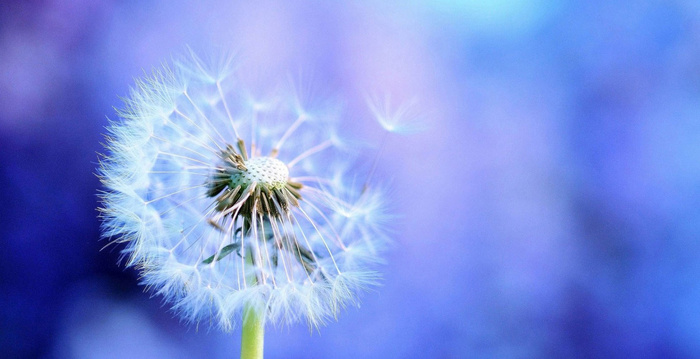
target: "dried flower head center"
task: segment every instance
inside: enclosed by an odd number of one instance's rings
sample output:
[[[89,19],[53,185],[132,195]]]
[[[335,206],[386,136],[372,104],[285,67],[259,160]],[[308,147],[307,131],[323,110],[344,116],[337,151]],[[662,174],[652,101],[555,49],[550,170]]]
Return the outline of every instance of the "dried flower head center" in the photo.
[[[253,183],[268,187],[270,189],[280,189],[284,187],[289,177],[289,171],[286,165],[281,161],[277,159],[269,157],[256,157],[243,162],[246,169],[236,173],[231,176],[231,183],[229,186],[234,188],[239,185],[246,188]]]
[[[207,195],[215,198],[215,208],[219,213],[218,219],[211,224],[216,226],[218,221],[230,216],[234,221],[239,215],[249,220],[260,216],[262,220],[267,220],[270,216],[278,218],[283,215],[288,215],[290,206],[298,206],[301,198],[299,191],[303,185],[290,180],[288,167],[281,161],[272,157],[262,157],[248,158],[243,141],[239,140],[237,149],[230,144],[220,154],[223,163],[209,179]]]

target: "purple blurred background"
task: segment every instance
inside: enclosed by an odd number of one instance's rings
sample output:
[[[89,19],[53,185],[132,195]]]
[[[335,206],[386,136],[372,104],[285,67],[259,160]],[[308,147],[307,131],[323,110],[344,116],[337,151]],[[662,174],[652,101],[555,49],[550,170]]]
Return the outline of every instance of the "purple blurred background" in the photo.
[[[416,135],[390,137],[377,175],[393,187],[392,197],[402,216],[396,227],[396,243],[387,256],[383,286],[364,295],[361,309],[349,308],[334,322],[312,334],[305,325],[267,329],[267,358],[700,358],[700,4],[696,1],[602,1],[508,0],[366,1],[202,2],[56,0],[52,1],[3,1],[0,6],[0,352],[3,358],[227,358],[238,356],[239,336],[183,324],[137,284],[137,273],[117,265],[118,250],[100,250],[96,192],[101,185],[94,174],[104,127],[135,78],[184,50],[185,45],[211,44],[239,50],[246,60],[266,68],[311,70],[314,81],[357,103],[366,90],[385,89],[398,99],[417,98],[428,117],[429,129]],[[364,125],[359,131],[376,142],[381,136],[378,125]]]

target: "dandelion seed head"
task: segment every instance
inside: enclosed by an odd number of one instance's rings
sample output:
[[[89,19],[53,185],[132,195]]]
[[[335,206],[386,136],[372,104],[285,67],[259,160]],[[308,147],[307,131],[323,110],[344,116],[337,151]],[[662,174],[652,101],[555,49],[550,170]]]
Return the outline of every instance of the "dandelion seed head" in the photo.
[[[381,251],[388,241],[384,228],[388,218],[381,189],[357,181],[358,165],[350,149],[354,143],[345,139],[338,127],[343,116],[338,102],[300,96],[299,86],[286,91],[275,84],[267,94],[261,84],[252,91],[239,81],[233,56],[203,59],[191,52],[186,58],[175,60],[173,68],[167,66],[138,81],[118,114],[121,120],[109,123],[107,152],[98,173],[105,187],[102,199],[103,236],[122,248],[125,264],[139,269],[142,282],[152,294],[162,296],[183,319],[196,322],[208,319],[227,331],[239,324],[245,307],[258,308],[265,321],[291,324],[302,320],[315,327],[337,316],[341,308],[358,303],[358,294],[379,279],[371,265],[381,261]]]

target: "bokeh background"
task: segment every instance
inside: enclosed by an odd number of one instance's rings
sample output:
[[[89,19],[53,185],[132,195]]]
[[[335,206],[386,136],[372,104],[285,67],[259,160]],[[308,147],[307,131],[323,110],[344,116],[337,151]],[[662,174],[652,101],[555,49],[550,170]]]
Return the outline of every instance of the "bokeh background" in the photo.
[[[694,0],[562,1],[553,0],[309,1],[3,1],[0,5],[0,356],[6,358],[230,358],[239,355],[239,335],[183,324],[138,285],[138,274],[117,265],[118,250],[101,250],[96,194],[101,185],[94,174],[105,125],[135,79],[189,46],[208,44],[236,49],[250,62],[277,69],[312,69],[314,80],[344,97],[357,100],[365,90],[386,90],[399,99],[416,99],[429,127],[412,136],[389,136],[376,176],[393,187],[391,198],[402,217],[395,224],[395,244],[387,254],[383,286],[362,296],[362,307],[347,309],[336,322],[311,333],[305,325],[267,329],[266,355],[274,358],[700,358],[700,3]],[[378,142],[381,129],[370,123],[359,130]]]

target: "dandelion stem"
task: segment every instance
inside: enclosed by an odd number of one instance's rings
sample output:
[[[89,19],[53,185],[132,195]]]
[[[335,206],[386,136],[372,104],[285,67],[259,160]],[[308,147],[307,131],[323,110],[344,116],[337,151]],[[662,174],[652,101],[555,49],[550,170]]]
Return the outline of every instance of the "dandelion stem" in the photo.
[[[264,334],[264,326],[260,316],[255,309],[249,306],[245,311],[242,331],[241,348],[241,359],[263,359]]]
[[[241,359],[263,359],[264,337],[264,323],[261,319],[260,314],[257,309],[250,305],[247,305],[244,312],[243,319],[243,323],[241,341]],[[255,285],[257,281],[255,275],[246,276],[246,282],[250,285]],[[252,253],[248,253],[246,256],[246,260],[247,264],[252,265],[253,260]]]

